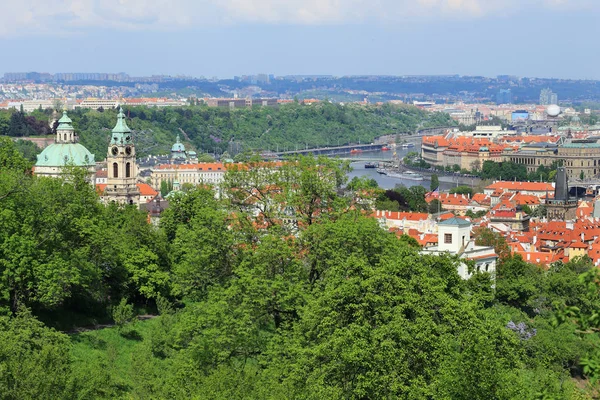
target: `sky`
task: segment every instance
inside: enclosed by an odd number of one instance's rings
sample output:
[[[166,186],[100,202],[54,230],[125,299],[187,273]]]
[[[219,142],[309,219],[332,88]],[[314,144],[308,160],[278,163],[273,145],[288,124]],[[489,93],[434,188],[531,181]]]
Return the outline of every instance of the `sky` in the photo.
[[[597,43],[600,33],[600,0],[0,0],[0,72],[125,72],[135,76],[162,74],[229,78],[235,75],[266,73],[272,74],[389,75],[452,74],[493,76],[505,74],[529,77],[600,79],[600,49]]]

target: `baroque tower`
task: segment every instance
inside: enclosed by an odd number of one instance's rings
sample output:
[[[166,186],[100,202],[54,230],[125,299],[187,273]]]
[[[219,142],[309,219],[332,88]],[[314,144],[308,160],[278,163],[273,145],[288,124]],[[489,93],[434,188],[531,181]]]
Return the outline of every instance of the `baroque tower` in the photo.
[[[137,170],[135,148],[130,128],[127,126],[122,108],[120,108],[117,122],[112,131],[112,135],[110,143],[108,147],[107,164],[108,173],[107,184],[105,191],[105,200],[125,204],[139,204],[140,198],[140,193],[136,184]]]

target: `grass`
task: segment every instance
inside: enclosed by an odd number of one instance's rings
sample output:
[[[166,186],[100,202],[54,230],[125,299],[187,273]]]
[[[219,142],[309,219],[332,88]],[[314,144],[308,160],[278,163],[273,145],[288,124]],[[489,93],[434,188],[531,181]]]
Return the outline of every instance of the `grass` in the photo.
[[[134,378],[134,356],[142,351],[142,346],[151,333],[153,327],[158,321],[160,317],[134,322],[121,329],[114,327],[70,335],[73,345],[72,349],[73,367],[84,366],[95,366],[91,369],[103,369],[111,376],[111,380],[121,387],[127,387]]]

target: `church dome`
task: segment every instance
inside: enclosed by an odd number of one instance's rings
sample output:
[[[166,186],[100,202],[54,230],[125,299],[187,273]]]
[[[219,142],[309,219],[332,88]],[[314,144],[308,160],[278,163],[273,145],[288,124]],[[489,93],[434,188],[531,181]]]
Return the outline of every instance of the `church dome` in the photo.
[[[171,149],[172,152],[185,152],[185,148],[183,144],[180,141],[179,136],[177,136],[176,141],[175,145],[174,143]]]
[[[83,166],[87,167],[95,165],[94,155],[89,152],[84,146],[78,143],[54,143],[45,148],[37,157],[36,166],[44,166],[61,167],[70,164],[77,166]]]
[[[56,142],[45,148],[37,157],[36,167],[62,167],[68,164],[76,166],[84,166],[86,167],[95,166],[94,155],[89,152],[87,148],[77,142],[78,138],[72,125],[72,121],[64,110],[62,117],[58,122]]]
[[[180,141],[179,135],[177,135],[176,142],[172,147],[171,150],[171,158],[174,159],[186,159],[187,157],[185,147]]]

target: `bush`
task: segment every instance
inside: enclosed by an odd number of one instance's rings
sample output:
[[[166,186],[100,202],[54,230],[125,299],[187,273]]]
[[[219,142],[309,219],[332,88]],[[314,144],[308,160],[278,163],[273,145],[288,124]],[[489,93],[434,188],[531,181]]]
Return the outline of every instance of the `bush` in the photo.
[[[118,328],[122,328],[133,320],[135,316],[134,309],[132,304],[128,304],[126,298],[122,298],[119,304],[113,307],[112,314],[113,319]]]

